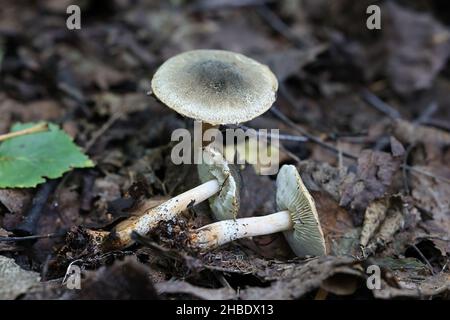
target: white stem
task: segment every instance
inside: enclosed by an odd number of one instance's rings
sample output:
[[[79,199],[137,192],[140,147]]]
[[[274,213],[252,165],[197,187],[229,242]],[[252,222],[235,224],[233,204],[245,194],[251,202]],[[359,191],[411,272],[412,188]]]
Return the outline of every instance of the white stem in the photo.
[[[203,251],[210,250],[232,241],[243,238],[270,234],[289,230],[293,228],[293,225],[289,211],[281,211],[272,214],[263,216],[237,219],[238,220],[225,220],[213,223],[199,228],[191,237],[191,245],[195,248]]]
[[[221,189],[218,181],[214,179],[200,185],[179,195],[174,197],[158,206],[151,209],[144,213],[142,216],[129,218],[118,225],[115,230],[115,238],[119,240],[121,246],[125,247],[132,244],[131,237],[131,233],[134,231],[141,235],[145,235],[162,221],[166,221],[172,219],[178,215],[183,211],[207,199],[218,192]]]

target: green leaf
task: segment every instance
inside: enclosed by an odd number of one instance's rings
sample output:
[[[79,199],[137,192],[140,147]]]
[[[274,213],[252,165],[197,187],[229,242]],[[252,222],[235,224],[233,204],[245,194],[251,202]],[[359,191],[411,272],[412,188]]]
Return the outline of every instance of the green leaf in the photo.
[[[94,163],[89,159],[64,131],[60,130],[58,126],[53,124],[49,124],[49,131],[41,132],[17,137],[9,139],[0,144],[0,188],[17,188],[34,187],[38,184],[45,182],[45,178],[51,179],[60,177],[66,172],[74,168],[80,168],[93,167]],[[28,123],[24,124],[14,124],[12,131],[22,130],[36,125],[36,123]]]

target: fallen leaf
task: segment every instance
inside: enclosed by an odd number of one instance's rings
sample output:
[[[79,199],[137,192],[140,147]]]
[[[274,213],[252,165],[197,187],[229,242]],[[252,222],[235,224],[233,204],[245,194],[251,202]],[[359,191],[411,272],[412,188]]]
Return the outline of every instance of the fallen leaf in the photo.
[[[388,207],[388,203],[387,199],[380,199],[374,201],[370,203],[365,212],[363,227],[361,232],[360,243],[361,246],[365,247],[386,216],[387,211]]]
[[[435,145],[441,147],[450,146],[450,133],[434,128],[416,124],[404,120],[398,119],[400,120],[395,120],[392,126],[393,133],[397,139],[406,144],[414,144],[419,143]]]
[[[28,271],[23,269],[15,263],[14,259],[11,259],[0,255],[0,300],[12,300],[25,293],[31,288],[39,283],[40,277],[38,273],[32,271]]]
[[[388,153],[384,152],[368,150],[363,150],[359,156],[356,174],[347,176],[342,185],[341,191],[342,193],[340,201],[340,205],[345,206],[349,206],[352,211],[356,214],[355,217],[357,224],[360,224],[360,220],[363,213],[371,201],[383,197],[391,185],[395,174],[397,173],[401,163],[401,156],[395,157]]]
[[[93,162],[85,155],[81,151],[79,147],[75,145],[69,136],[59,129],[58,125],[49,124],[49,130],[47,131],[16,137],[5,141],[0,144],[0,188],[19,188],[34,187],[38,184],[45,182],[45,178],[55,179],[62,176],[62,174],[74,168],[79,168],[94,167]],[[17,124],[13,126],[12,131],[16,131],[34,126],[36,124],[30,123],[25,124]]]
[[[383,30],[390,30],[384,33],[388,51],[387,58],[386,71],[395,90],[400,93],[405,94],[409,94],[415,91],[425,89],[430,87],[435,77],[444,66],[450,54],[450,32],[432,16],[427,13],[413,11],[392,2],[386,2],[383,7]]]
[[[20,215],[24,213],[31,201],[32,196],[29,190],[23,189],[0,189],[0,202],[7,208],[10,213],[18,214]]]
[[[384,214],[380,213],[380,211],[376,212],[385,216],[382,221],[376,234],[371,236],[371,240],[367,246],[363,247],[363,252],[365,256],[372,254],[378,249],[383,247],[394,240],[394,236],[397,232],[403,228],[405,220],[403,212],[403,203],[401,198],[397,197],[392,197],[389,199],[389,203]],[[373,222],[369,220],[368,222]]]

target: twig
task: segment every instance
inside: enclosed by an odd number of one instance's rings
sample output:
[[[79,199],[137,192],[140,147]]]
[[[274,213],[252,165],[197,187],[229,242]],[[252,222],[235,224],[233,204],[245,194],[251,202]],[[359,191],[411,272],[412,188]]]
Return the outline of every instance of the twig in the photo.
[[[363,89],[360,94],[362,99],[371,106],[375,108],[377,110],[383,113],[392,119],[400,119],[401,117],[400,113],[395,109],[383,101],[377,96],[368,90],[367,89]]]
[[[303,129],[293,122],[279,110],[274,106],[269,110],[273,113],[273,114],[292,128],[307,138],[307,139],[312,141],[326,149],[330,150],[338,154],[340,151],[335,147],[322,141],[321,139],[308,133]],[[348,158],[355,160],[358,158],[354,155],[347,152],[342,151],[342,155]]]
[[[442,130],[450,131],[450,122],[446,121],[442,119],[427,119],[422,122],[422,124],[430,126],[435,127]]]
[[[48,124],[46,123],[40,123],[32,127],[25,129],[9,133],[0,135],[0,141],[5,141],[5,140],[20,136],[27,135],[40,132],[47,131],[48,129]]]
[[[427,265],[432,273],[434,276],[435,274],[435,272],[430,262],[429,261],[423,254],[415,244],[412,244],[411,247],[417,252]]]
[[[193,4],[187,7],[187,11],[190,13],[202,12],[206,11],[222,9],[233,8],[256,6],[275,1],[273,0],[217,0],[213,1],[209,0],[201,0],[197,1],[193,1]]]
[[[0,242],[16,242],[32,240],[43,239],[48,239],[53,238],[64,237],[66,233],[66,232],[62,233],[51,233],[39,235],[35,235],[19,237],[0,237]]]
[[[109,130],[117,120],[118,120],[124,115],[121,113],[115,113],[109,118],[107,122],[103,124],[101,128],[95,132],[91,138],[86,144],[84,148],[85,152],[88,152],[95,144],[100,137],[105,134],[105,132]]]
[[[230,128],[234,128],[236,127],[245,130],[246,132],[249,130],[255,130],[256,132],[255,136],[259,137],[263,137],[282,140],[286,141],[305,142],[309,139],[305,136],[299,136],[283,134],[275,134],[275,135],[268,133],[264,133],[260,132],[253,128],[248,127],[244,125],[228,125],[226,126]]]
[[[34,234],[36,230],[38,222],[42,213],[43,209],[46,204],[48,199],[53,192],[60,180],[58,179],[56,180],[50,180],[40,186],[33,199],[32,203],[31,208],[23,221],[14,229],[14,233],[19,234],[25,235],[29,236]]]
[[[427,120],[428,122],[430,118],[439,108],[438,104],[435,102],[433,102],[429,104],[413,122],[413,123],[420,124],[424,124]]]
[[[261,5],[256,8],[257,13],[259,14],[261,18],[267,22],[271,28],[280,34],[295,45],[298,48],[304,48],[305,46],[303,42],[292,32],[288,25],[287,25],[271,10],[265,5]]]
[[[405,192],[405,193],[409,195],[410,193],[410,191],[408,177],[406,166],[407,166],[408,158],[410,153],[415,146],[413,143],[412,145],[408,146],[408,147],[405,152],[403,160],[403,166],[402,170],[403,178],[403,184]]]
[[[406,169],[419,174],[424,175],[437,180],[450,184],[450,179],[448,179],[444,177],[438,176],[432,173],[427,171],[413,166],[405,165],[404,166]],[[402,166],[403,168],[403,165]]]

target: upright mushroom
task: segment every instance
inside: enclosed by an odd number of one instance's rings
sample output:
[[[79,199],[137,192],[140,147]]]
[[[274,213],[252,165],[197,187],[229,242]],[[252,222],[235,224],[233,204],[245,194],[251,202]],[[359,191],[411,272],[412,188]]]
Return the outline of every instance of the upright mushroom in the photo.
[[[268,67],[244,55],[228,51],[218,50],[193,50],[174,56],[161,65],[154,75],[151,84],[153,94],[163,103],[177,112],[187,117],[199,120],[212,126],[223,124],[235,124],[248,121],[260,115],[269,109],[275,100],[278,83],[275,76]]]
[[[318,256],[326,254],[326,248],[325,241],[313,199],[304,185],[298,172],[294,166],[290,165],[285,165],[280,169],[276,182],[277,188],[276,201],[279,212],[263,216],[221,221],[204,226],[194,231],[190,237],[190,244],[192,248],[202,251],[210,250],[229,242],[242,238],[265,235],[278,232],[283,232],[290,246],[295,254],[300,257],[309,256]]]
[[[176,196],[157,206],[148,210],[141,215],[131,217],[118,224],[111,232],[105,231],[85,230],[90,239],[89,243],[95,247],[100,247],[108,250],[125,248],[133,243],[131,236],[132,232],[136,232],[141,235],[145,235],[153,229],[162,221],[167,221],[176,217],[183,211],[217,194],[214,201],[215,205],[225,217],[234,217],[239,209],[239,202],[235,200],[238,196],[239,189],[237,187],[236,176],[233,175],[227,162],[219,152],[210,147],[205,147],[204,154],[206,160],[202,167],[202,171],[205,178],[207,176],[211,178],[204,180],[202,184],[177,196]]]

